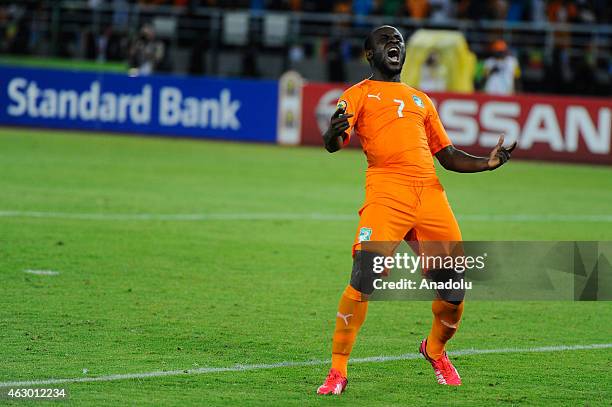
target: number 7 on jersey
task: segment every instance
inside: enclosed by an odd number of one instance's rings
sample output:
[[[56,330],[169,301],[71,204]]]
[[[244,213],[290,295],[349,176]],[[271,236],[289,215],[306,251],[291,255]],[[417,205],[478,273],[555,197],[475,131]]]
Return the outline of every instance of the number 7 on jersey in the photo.
[[[399,118],[400,116],[400,118],[404,117],[403,114],[404,101],[400,99],[393,99],[394,102],[399,104],[397,112]]]

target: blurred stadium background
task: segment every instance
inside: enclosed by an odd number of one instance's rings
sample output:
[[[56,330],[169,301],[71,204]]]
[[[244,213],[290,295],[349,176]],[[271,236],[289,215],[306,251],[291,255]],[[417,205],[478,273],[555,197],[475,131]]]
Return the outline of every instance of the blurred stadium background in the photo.
[[[455,30],[461,32],[480,62],[488,57],[494,40],[503,39],[520,62],[522,90],[529,92],[608,96],[611,92],[612,53],[612,7],[607,0],[353,0],[316,1],[312,0],[175,0],[131,1],[127,0],[52,1],[28,0],[13,2],[4,0],[0,8],[1,49],[4,60],[20,60],[23,56],[49,59],[48,64],[79,60],[95,62],[96,69],[124,70],[143,27],[148,26],[163,49],[155,68],[160,72],[229,77],[256,77],[277,79],[285,70],[294,69],[309,80],[353,83],[362,79],[369,71],[362,54],[362,40],[372,27],[383,24],[400,26],[407,38],[420,28]]]
[[[364,155],[354,148],[331,156],[322,149],[320,136],[343,89],[369,74],[362,52],[363,37],[376,25],[395,24],[405,35],[409,55],[401,78],[413,86],[427,88],[454,143],[472,153],[488,152],[500,132],[520,143],[510,164],[493,173],[466,175],[438,171],[467,240],[612,240],[612,4],[605,0],[376,0],[332,1],[290,0],[0,1],[0,298],[0,385],[64,377],[76,404],[196,405],[211,404],[309,405],[322,402],[313,395],[325,371],[327,358],[336,302],[351,267],[350,249],[363,196]],[[436,388],[427,366],[411,358],[430,318],[429,303],[375,303],[354,352],[356,358],[410,354],[406,360],[364,363],[353,370],[352,385],[339,404],[424,405],[609,405],[612,393],[609,379],[611,305],[605,302],[473,302],[450,350],[493,349],[492,354],[456,356],[467,385],[458,392]],[[294,361],[295,367],[222,370],[229,366],[270,364]],[[495,352],[508,348],[541,350],[500,355]],[[113,375],[135,373],[138,380]]]

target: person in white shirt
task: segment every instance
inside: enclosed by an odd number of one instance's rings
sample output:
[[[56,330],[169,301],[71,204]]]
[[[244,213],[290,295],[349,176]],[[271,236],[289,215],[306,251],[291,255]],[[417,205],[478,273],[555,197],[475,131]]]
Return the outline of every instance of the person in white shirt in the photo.
[[[514,94],[519,84],[518,81],[521,75],[519,63],[515,57],[508,52],[507,44],[502,40],[498,40],[492,43],[493,55],[485,60],[484,65],[484,91],[489,94],[506,95]]]

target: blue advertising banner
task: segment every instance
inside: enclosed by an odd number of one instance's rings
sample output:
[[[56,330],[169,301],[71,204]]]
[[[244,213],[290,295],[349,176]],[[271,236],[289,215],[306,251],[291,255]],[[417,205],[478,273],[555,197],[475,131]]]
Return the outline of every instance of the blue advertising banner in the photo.
[[[166,76],[132,77],[120,74],[83,72],[63,70],[0,67],[0,124],[139,133],[146,134],[197,137],[244,141],[276,142],[277,123],[278,85],[277,81],[258,81]]]

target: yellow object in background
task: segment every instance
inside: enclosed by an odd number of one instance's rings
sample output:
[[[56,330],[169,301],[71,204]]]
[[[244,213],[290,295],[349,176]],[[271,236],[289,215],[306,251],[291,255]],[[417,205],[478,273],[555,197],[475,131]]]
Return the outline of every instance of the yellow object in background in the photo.
[[[463,34],[457,31],[420,29],[411,36],[406,47],[406,60],[401,73],[401,81],[420,90],[430,91],[474,92],[474,77],[476,62],[476,56],[470,50]]]

